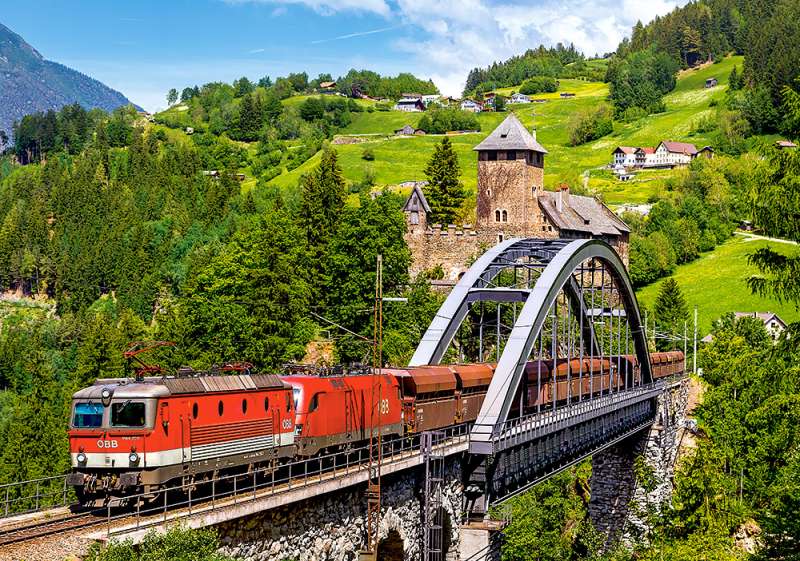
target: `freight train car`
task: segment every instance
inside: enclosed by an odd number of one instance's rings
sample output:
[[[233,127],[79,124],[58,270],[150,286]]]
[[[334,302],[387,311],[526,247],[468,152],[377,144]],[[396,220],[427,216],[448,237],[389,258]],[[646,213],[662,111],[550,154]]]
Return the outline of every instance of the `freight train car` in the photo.
[[[126,495],[138,493],[156,493],[171,483],[199,480],[208,475],[242,466],[260,466],[275,459],[294,455],[294,427],[295,415],[291,387],[275,375],[229,375],[190,377],[98,380],[95,384],[74,394],[69,439],[73,471],[68,477],[68,484],[75,486],[82,504],[98,505],[122,500]]]

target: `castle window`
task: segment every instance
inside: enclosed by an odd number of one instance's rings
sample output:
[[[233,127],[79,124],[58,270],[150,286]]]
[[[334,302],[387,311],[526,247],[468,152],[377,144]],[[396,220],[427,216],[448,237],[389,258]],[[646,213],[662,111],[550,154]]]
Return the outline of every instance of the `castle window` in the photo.
[[[496,210],[495,213],[495,221],[497,222],[501,222],[501,212],[500,210]]]
[[[542,230],[543,232],[546,231],[546,226],[542,226]]]
[[[418,225],[419,223],[419,212],[414,211],[410,213],[410,221],[412,225]]]
[[[487,197],[491,197],[491,189],[487,189],[486,192]]]
[[[552,231],[552,226],[548,226],[548,231]]]
[[[496,161],[497,159],[497,151],[492,150],[494,151],[488,151],[488,160],[491,161]]]
[[[508,214],[506,210],[502,210],[502,222],[507,222],[508,220]]]
[[[504,240],[504,234],[498,234],[498,243],[502,243]]]

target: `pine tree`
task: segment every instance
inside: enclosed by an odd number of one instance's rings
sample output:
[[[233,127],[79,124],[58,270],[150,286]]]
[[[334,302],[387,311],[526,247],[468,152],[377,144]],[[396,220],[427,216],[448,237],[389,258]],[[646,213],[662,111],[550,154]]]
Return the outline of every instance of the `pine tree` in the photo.
[[[684,332],[685,323],[688,319],[688,311],[684,297],[676,281],[671,276],[662,283],[654,305],[655,322],[659,333],[672,338],[660,338],[656,340],[656,348],[660,351],[678,349],[683,346],[676,338],[682,336]]]
[[[176,89],[175,88],[171,88],[168,93],[167,96],[167,101],[169,106],[173,105],[177,102],[178,98],[178,93]]]
[[[311,286],[322,293],[326,283],[326,261],[325,256],[328,246],[338,227],[345,204],[346,186],[338,160],[336,151],[327,147],[323,152],[319,166],[301,179],[301,196],[299,216],[299,222],[306,239],[310,261],[308,265]]]
[[[742,76],[739,74],[737,66],[734,66],[730,74],[729,79],[729,90],[734,91],[741,89],[743,85],[742,80]]]
[[[460,165],[449,138],[445,137],[440,144],[436,146],[434,152],[425,169],[429,181],[426,191],[426,197],[431,207],[431,221],[445,224],[449,224],[454,222],[465,196],[463,186],[460,181]]]

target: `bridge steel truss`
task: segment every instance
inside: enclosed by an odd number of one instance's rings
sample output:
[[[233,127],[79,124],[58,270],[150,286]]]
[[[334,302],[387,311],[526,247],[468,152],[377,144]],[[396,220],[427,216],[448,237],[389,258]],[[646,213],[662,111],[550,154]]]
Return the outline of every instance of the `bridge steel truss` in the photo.
[[[498,364],[470,436],[469,452],[464,471],[468,514],[472,519],[482,518],[490,505],[501,502],[553,474],[651,425],[656,415],[656,400],[665,385],[653,381],[645,333],[631,283],[620,257],[607,243],[596,239],[506,239],[478,258],[455,286],[433,320],[411,360],[410,366],[439,364],[457,341],[466,319],[477,317],[478,361],[494,354]],[[555,378],[555,367],[566,358],[579,358],[577,372],[568,366],[566,384]],[[484,302],[496,307],[494,333],[486,334]],[[584,372],[585,359],[610,366],[605,373]],[[543,391],[548,383],[558,397],[542,402]],[[630,372],[631,363],[620,358],[624,355],[635,355],[638,363]],[[550,374],[542,371],[542,364],[551,365]],[[527,362],[538,366],[538,371],[531,372]],[[514,310],[510,320],[506,322],[509,306]],[[479,303],[480,315],[472,309]]]

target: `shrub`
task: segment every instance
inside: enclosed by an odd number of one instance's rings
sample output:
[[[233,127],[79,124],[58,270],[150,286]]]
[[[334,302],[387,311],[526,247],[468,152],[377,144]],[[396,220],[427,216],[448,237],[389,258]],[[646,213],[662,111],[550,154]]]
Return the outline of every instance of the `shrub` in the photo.
[[[613,131],[613,113],[610,107],[606,105],[601,105],[596,108],[576,113],[571,120],[568,126],[568,131],[571,145],[576,146],[605,136]]]
[[[548,76],[534,76],[523,82],[520,88],[520,93],[527,95],[549,92],[556,92],[558,87],[558,83],[556,79]]]
[[[374,107],[375,107],[375,110],[380,111],[389,111],[391,108],[389,104],[387,103],[376,103]]]
[[[362,159],[366,161],[374,161],[375,157],[373,150],[369,148],[365,148],[362,152]]]

